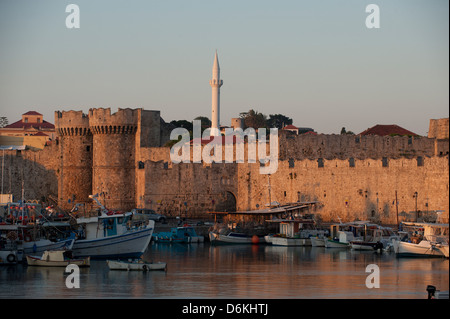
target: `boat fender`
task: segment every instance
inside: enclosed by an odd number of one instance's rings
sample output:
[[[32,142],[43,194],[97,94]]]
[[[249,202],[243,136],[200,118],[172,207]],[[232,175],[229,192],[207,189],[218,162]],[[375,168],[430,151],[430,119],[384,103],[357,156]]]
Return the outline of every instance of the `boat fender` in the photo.
[[[7,257],[7,261],[10,263],[12,263],[16,261],[16,256],[13,254],[9,254]]]
[[[142,271],[147,271],[148,269],[147,265],[144,264],[142,268],[144,270]]]

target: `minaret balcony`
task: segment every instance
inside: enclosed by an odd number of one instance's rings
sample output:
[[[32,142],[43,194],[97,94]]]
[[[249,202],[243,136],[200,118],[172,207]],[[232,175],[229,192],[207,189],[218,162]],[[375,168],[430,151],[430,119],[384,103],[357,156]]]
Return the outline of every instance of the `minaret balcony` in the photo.
[[[214,87],[217,86],[219,87],[223,85],[223,80],[211,79],[210,81],[210,85]]]

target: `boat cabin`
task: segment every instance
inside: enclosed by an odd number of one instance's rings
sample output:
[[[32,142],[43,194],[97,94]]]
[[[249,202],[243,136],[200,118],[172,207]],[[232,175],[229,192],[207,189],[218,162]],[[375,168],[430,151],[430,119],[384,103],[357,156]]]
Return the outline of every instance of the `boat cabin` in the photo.
[[[126,232],[130,227],[131,213],[114,213],[110,214],[103,214],[97,217],[89,217],[87,218],[83,217],[76,219],[79,226],[78,230],[78,234],[80,239],[93,239],[113,236],[122,234]]]
[[[310,219],[273,219],[271,220],[267,220],[267,222],[275,223],[279,223],[279,234],[284,237],[298,237],[303,230],[312,230],[314,227],[314,220]]]
[[[46,261],[63,261],[67,259],[71,259],[72,257],[72,252],[69,250],[54,250],[52,251],[45,251],[42,256],[41,260]]]

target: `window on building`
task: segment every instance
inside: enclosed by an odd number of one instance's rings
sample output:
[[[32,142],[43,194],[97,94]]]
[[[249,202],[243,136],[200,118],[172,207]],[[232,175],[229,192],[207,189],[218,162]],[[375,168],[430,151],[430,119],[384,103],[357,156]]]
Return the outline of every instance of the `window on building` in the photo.
[[[289,161],[289,168],[294,168],[295,164],[295,162],[293,158],[290,158]]]
[[[349,158],[349,167],[355,167],[355,161],[353,157]]]
[[[26,123],[28,123],[28,118],[26,116],[24,119],[25,124]]]
[[[318,161],[318,166],[319,168],[324,167],[324,162],[323,158],[320,158],[316,161]]]
[[[386,167],[390,166],[388,164],[388,159],[387,157],[383,157],[382,160],[382,167]]]
[[[423,166],[424,164],[424,160],[422,156],[418,156],[417,159],[417,166]]]

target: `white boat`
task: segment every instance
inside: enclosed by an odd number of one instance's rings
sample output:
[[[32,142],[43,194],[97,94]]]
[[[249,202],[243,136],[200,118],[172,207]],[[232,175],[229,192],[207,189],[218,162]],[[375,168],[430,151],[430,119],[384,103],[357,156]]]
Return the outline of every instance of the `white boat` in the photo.
[[[402,233],[408,234],[401,240],[394,241],[394,250],[398,256],[421,257],[449,257],[448,251],[449,229],[449,224],[425,223],[408,223],[404,222],[403,224],[408,231]]]
[[[252,244],[265,243],[265,241],[264,237],[252,236],[246,235],[248,234],[234,232],[230,232],[226,234],[223,234],[215,232],[209,232],[209,238],[211,243],[214,244]]]
[[[0,250],[0,265],[8,265],[17,264],[17,263],[19,260],[18,253],[17,249],[9,248],[10,247],[5,247],[1,249]]]
[[[65,249],[68,250],[72,249],[76,237],[63,238],[51,237],[51,239],[46,238],[45,233],[46,226],[40,225],[37,227],[31,225],[11,224],[2,224],[0,227],[1,238],[9,243],[13,243],[16,247],[16,252],[15,254],[18,262],[21,262],[25,260],[25,255],[30,254],[38,256],[42,255],[44,251],[51,250]]]
[[[346,249],[350,247],[350,241],[356,240],[352,231],[348,231],[351,225],[347,223],[343,224],[339,224],[331,225],[330,230],[330,238],[327,238],[324,243],[326,248],[344,248]]]
[[[399,236],[395,234],[393,230],[388,227],[384,227],[376,224],[365,222],[358,222],[354,225],[354,230],[359,238],[351,241],[350,242],[351,249],[356,250],[366,250],[370,251],[379,250],[390,250],[393,240],[398,240]]]
[[[110,270],[134,270],[143,271],[158,270],[162,270],[166,271],[167,269],[167,264],[164,262],[149,263],[142,260],[130,260],[126,261],[114,260],[106,260],[107,264]]]
[[[74,255],[80,257],[89,256],[93,258],[103,258],[140,257],[146,250],[151,239],[155,222],[152,220],[148,220],[139,224],[132,224],[130,218],[132,213],[119,213],[121,214],[104,215],[96,217],[84,218],[78,218],[77,222],[82,228],[80,231],[81,237],[75,241],[73,247]]]
[[[323,235],[324,231],[314,229],[314,219],[271,219],[266,222],[279,223],[279,233],[265,236],[266,243],[271,243],[272,245],[285,246],[312,246],[311,237],[315,237],[319,235]]]
[[[41,239],[27,241],[23,241],[22,244],[23,253],[26,255],[29,254],[38,255],[42,255],[46,251],[63,249],[68,250],[72,249],[75,239],[73,238],[64,239],[53,241],[46,239],[41,238]]]
[[[26,259],[29,266],[36,266],[59,267],[65,267],[70,264],[74,264],[80,267],[90,267],[90,257],[84,258],[72,258],[72,252],[68,250],[53,250],[51,251],[45,251],[42,256],[35,256],[27,255]]]
[[[78,238],[75,242],[72,249],[75,256],[80,257],[85,257],[89,256],[94,259],[117,258],[128,258],[140,257],[146,250],[150,242],[154,228],[155,221],[151,220],[144,220],[132,221],[133,213],[129,212],[124,213],[108,211],[97,199],[98,195],[89,195],[101,208],[100,216],[90,217],[80,217],[75,220],[79,226],[78,233]]]
[[[310,238],[311,242],[311,246],[316,247],[325,247],[325,242],[327,239],[328,238],[317,236],[316,237],[312,237]]]
[[[324,243],[326,248],[344,248],[346,249],[350,247],[348,242],[339,242],[341,241],[334,239],[330,239],[330,238],[324,241],[326,242]]]

